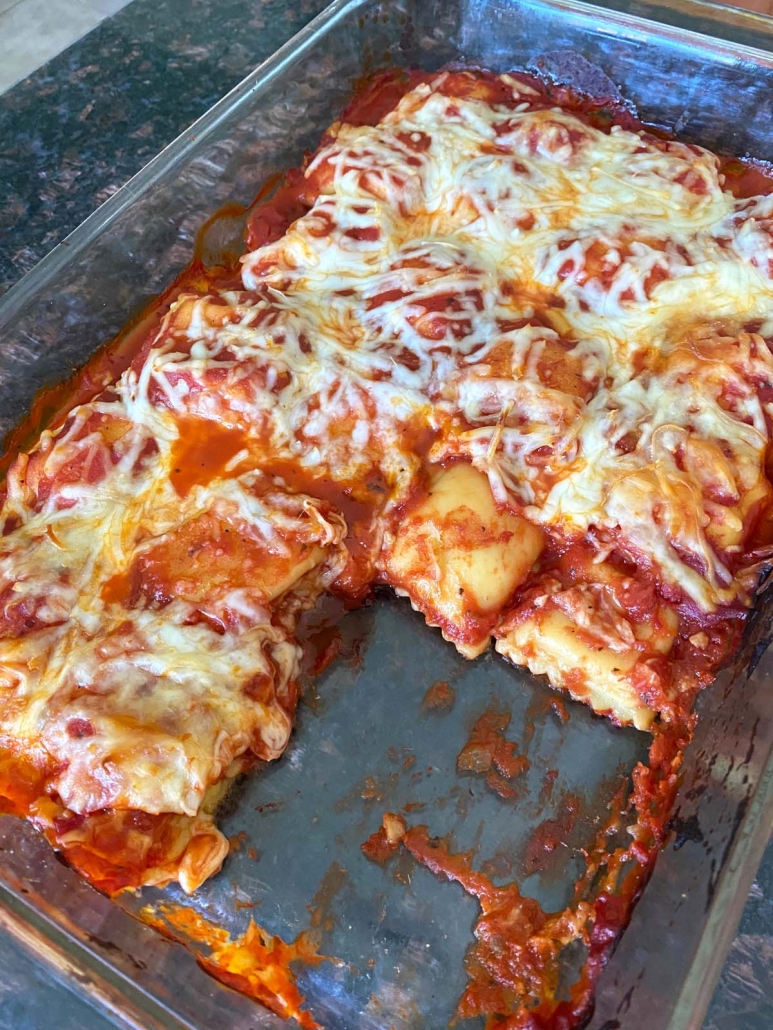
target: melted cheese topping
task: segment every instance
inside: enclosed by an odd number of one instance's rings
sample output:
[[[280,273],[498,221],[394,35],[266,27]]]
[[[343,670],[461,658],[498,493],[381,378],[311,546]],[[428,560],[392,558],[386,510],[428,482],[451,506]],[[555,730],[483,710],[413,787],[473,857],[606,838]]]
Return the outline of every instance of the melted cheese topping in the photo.
[[[178,877],[191,890],[218,868],[226,852],[218,832],[199,816],[210,787],[239,773],[247,757],[278,758],[289,740],[297,695],[298,647],[292,636],[292,613],[312,603],[340,571],[344,519],[319,501],[286,490],[258,472],[212,474],[206,449],[187,451],[187,468],[178,468],[180,441],[200,428],[193,419],[176,423],[158,407],[138,402],[137,382],[131,373],[108,399],[77,409],[58,433],[46,434],[32,455],[18,459],[9,476],[4,516],[15,526],[0,544],[0,576],[3,620],[0,629],[0,738],[8,748],[36,757],[47,791],[70,818],[113,810],[190,816],[172,875],[151,864],[142,882],[162,883]],[[34,814],[45,827],[56,825],[57,813],[42,815],[39,804]],[[58,834],[57,842],[73,848],[84,835]],[[197,457],[206,482],[196,483]],[[184,475],[187,487],[181,491],[176,474]]]
[[[529,519],[548,528],[615,531],[676,590],[683,590],[705,612],[736,600],[741,592],[723,557],[726,550],[740,547],[751,498],[767,497],[763,463],[769,432],[757,389],[773,372],[770,350],[762,340],[740,330],[771,316],[770,198],[739,202],[723,190],[716,157],[697,147],[655,139],[614,126],[607,135],[567,112],[531,102],[529,88],[514,83],[512,105],[445,94],[443,77],[408,94],[378,127],[338,126],[335,141],[318,153],[306,172],[321,194],[313,207],[281,240],[244,258],[244,285],[268,291],[288,322],[305,325],[310,348],[301,365],[322,394],[327,426],[356,418],[348,403],[354,377],[369,394],[375,419],[357,422],[351,448],[377,434],[388,455],[399,449],[410,414],[432,403],[424,418],[440,432],[433,458],[465,457],[487,474],[498,503],[524,506]],[[725,340],[739,358],[726,368],[694,342],[697,333]],[[551,349],[573,371],[574,383],[545,373]],[[343,363],[348,381],[332,394],[324,382]],[[332,468],[339,460],[328,445],[314,449],[313,458]],[[401,463],[412,465],[411,448],[402,448]],[[634,439],[636,446],[620,454],[619,442]],[[748,399],[726,401],[737,390]]]
[[[773,355],[758,327],[773,324],[773,199],[737,200],[724,189],[717,158],[705,150],[614,126],[606,134],[517,80],[458,72],[415,88],[376,127],[337,124],[304,172],[312,207],[277,240],[243,257],[243,289],[179,296],[147,351],[106,394],[77,409],[10,468],[0,542],[0,735],[7,750],[29,755],[55,812],[94,817],[108,810],[202,819],[206,797],[254,757],[275,758],[287,744],[295,702],[295,616],[332,585],[342,587],[359,539],[360,583],[381,577],[403,592],[467,655],[478,654],[496,632],[500,650],[619,719],[646,726],[668,692],[658,671],[675,638],[678,606],[709,615],[749,603],[748,536],[771,494],[764,468],[769,439]],[[610,551],[646,571],[662,595],[641,618],[626,619],[624,588],[586,576],[585,585],[552,580],[540,554],[584,537],[601,564]],[[223,850],[196,822],[203,844],[196,874],[179,872],[189,887],[214,870]],[[187,862],[179,846],[145,872],[145,882],[165,882]],[[340,502],[319,500],[336,483]]]

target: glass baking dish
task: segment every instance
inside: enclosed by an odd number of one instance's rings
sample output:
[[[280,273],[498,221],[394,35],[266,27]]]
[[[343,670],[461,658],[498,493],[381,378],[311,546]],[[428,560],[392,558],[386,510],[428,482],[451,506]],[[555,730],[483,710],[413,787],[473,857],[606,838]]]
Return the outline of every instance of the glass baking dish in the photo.
[[[364,860],[359,845],[379,826],[383,811],[415,805],[434,835],[452,834],[456,849],[473,848],[496,883],[515,878],[547,908],[561,907],[582,865],[580,854],[606,816],[608,798],[646,753],[647,739],[633,730],[618,730],[574,703],[565,724],[550,713],[548,687],[488,656],[468,664],[402,602],[381,598],[343,620],[343,654],[319,679],[302,709],[288,753],[232,792],[222,824],[237,843],[221,874],[201,888],[191,904],[238,934],[252,914],[266,930],[288,939],[313,924],[322,932],[322,953],[339,959],[299,970],[299,983],[316,1018],[329,1030],[446,1027],[464,983],[463,960],[476,914],[475,901],[418,867],[400,868],[397,876]],[[613,83],[644,117],[715,149],[773,159],[773,29],[753,14],[690,2],[591,6],[567,0],[338,0],[129,182],[0,301],[0,432],[12,427],[41,385],[65,378],[191,261],[196,232],[226,202],[248,204],[269,176],[296,164],[349,99],[355,80],[383,66],[410,65],[433,69],[453,60],[497,69],[533,67],[582,87]],[[594,1030],[648,1026],[648,1030],[699,1027],[769,831],[773,809],[773,663],[766,650],[771,598],[759,599],[740,657],[701,698],[699,729],[687,755],[670,837],[628,930],[599,982]],[[120,1025],[145,1028],[280,1027],[283,1021],[209,978],[185,949],[164,939],[129,914],[148,901],[185,900],[173,888],[110,902],[87,886],[21,821],[1,818],[0,926]],[[532,763],[518,798],[505,802],[476,778],[458,776],[455,761],[473,722],[492,705],[511,714],[509,733]],[[548,862],[535,860],[529,845],[537,825],[558,817],[570,798],[579,815]],[[452,683],[458,700],[449,715],[422,709],[425,691],[437,679]],[[217,221],[202,242],[211,259],[241,228],[237,217]]]

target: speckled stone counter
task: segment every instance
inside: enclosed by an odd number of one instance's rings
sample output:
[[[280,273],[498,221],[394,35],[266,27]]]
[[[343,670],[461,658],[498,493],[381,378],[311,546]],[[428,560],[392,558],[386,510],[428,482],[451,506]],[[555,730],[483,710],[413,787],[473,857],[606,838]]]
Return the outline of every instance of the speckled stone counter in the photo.
[[[136,0],[0,98],[0,293],[5,291],[102,202],[197,117],[326,5],[324,0]],[[773,1025],[773,844],[767,850],[703,1030],[769,1030]],[[0,1030],[107,1030],[113,1025],[36,966],[8,940],[0,937]]]
[[[0,98],[0,294],[8,288],[178,134],[327,5],[324,0],[134,0],[129,5]]]

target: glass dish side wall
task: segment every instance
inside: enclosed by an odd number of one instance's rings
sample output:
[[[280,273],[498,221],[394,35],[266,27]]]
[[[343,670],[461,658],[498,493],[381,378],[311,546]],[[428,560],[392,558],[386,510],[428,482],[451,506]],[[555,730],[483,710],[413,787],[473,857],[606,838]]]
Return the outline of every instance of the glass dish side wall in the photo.
[[[502,68],[525,65],[541,56],[545,70],[576,75],[581,64],[555,51],[579,52],[604,71],[639,108],[643,116],[678,129],[682,136],[719,148],[771,157],[770,109],[771,61],[766,55],[689,36],[573,4],[472,0],[456,3],[417,0],[413,3],[338,3],[265,68],[247,80],[71,237],[69,246],[34,270],[0,303],[0,428],[7,429],[22,414],[38,386],[67,374],[189,262],[196,231],[216,207],[232,199],[246,204],[266,177],[298,162],[347,99],[354,79],[385,64],[410,63],[433,67],[453,59]],[[654,1029],[698,1026],[722,949],[707,957],[700,948],[707,929],[730,928],[755,868],[769,805],[771,722],[768,660],[764,657],[750,678],[741,667],[705,696],[700,731],[686,763],[684,790],[674,836],[601,984],[596,1027],[648,1025]],[[37,935],[115,993],[114,1013],[124,1004],[126,1024],[202,1027],[208,1024],[277,1027],[280,1021],[210,981],[181,949],[170,946],[81,883],[20,823],[3,820],[1,842],[7,858],[2,876],[3,903],[20,925],[29,920]],[[707,16],[699,6],[681,2],[678,12],[689,22]],[[728,11],[727,31],[751,33],[750,23]],[[712,14],[709,24],[724,26],[721,13]]]

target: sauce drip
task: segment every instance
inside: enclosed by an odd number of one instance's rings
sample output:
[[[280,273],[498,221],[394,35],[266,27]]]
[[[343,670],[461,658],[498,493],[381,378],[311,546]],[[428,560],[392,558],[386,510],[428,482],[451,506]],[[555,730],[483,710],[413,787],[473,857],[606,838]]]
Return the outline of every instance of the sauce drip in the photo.
[[[586,870],[575,884],[572,902],[560,912],[547,913],[536,900],[523,895],[516,881],[499,887],[473,865],[473,852],[453,852],[449,840],[432,837],[426,825],[407,827],[402,816],[385,812],[382,826],[361,845],[366,858],[383,865],[402,849],[437,876],[455,883],[478,901],[480,912],[465,962],[468,981],[456,1009],[458,1019],[484,1017],[486,1030],[568,1030],[584,1025],[591,1011],[594,986],[651,872],[664,839],[676,789],[676,774],[689,734],[689,720],[681,719],[676,727],[654,738],[647,765],[639,765],[634,774],[634,789],[626,799],[628,785],[623,783],[610,801],[608,820],[598,831],[585,859]],[[567,998],[561,985],[567,948],[576,942],[584,944],[588,956]],[[621,837],[631,811],[635,817],[627,832],[635,839],[633,845],[615,847],[613,842]]]
[[[428,689],[422,701],[422,707],[424,711],[440,714],[444,714],[448,712],[453,708],[456,696],[454,690],[447,681],[441,680],[436,680]]]
[[[512,781],[528,770],[531,764],[526,756],[518,754],[517,742],[507,740],[504,735],[511,722],[511,713],[490,708],[479,717],[472,729],[467,743],[457,757],[457,770],[464,773],[485,774],[487,786],[504,798],[514,798],[516,793]]]
[[[323,961],[310,934],[304,931],[290,944],[262,929],[251,918],[244,934],[234,941],[225,931],[189,907],[164,903],[156,909],[148,905],[140,911],[140,919],[193,951],[200,966],[217,980],[238,991],[254,998],[283,1018],[294,1018],[303,1030],[321,1030],[320,1026],[303,1006],[304,998],[299,991],[291,964],[299,962],[315,965]],[[203,945],[210,950],[210,955],[202,955],[194,945]]]

